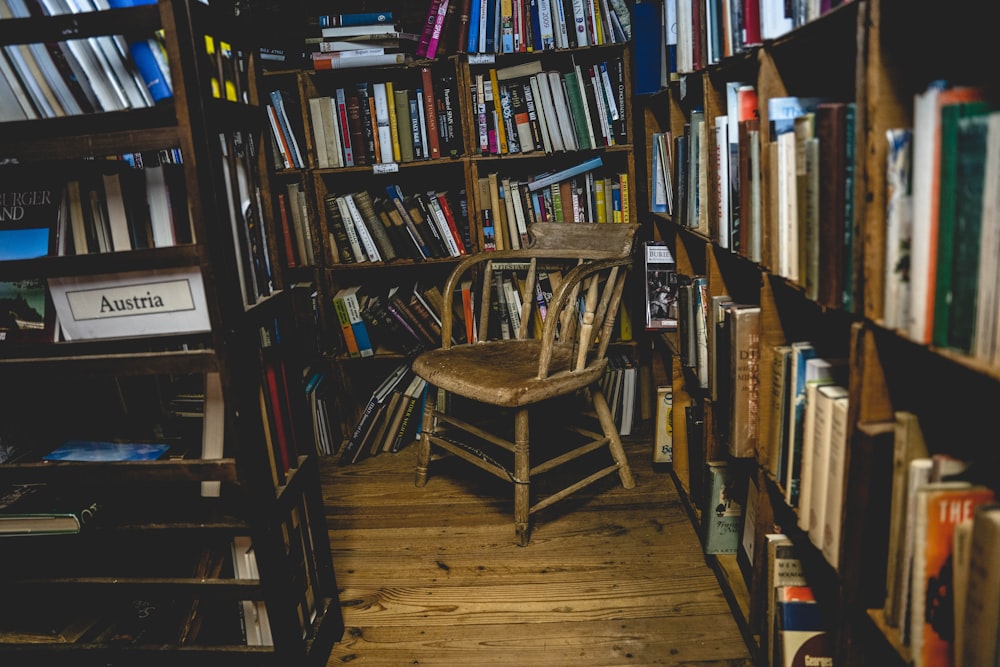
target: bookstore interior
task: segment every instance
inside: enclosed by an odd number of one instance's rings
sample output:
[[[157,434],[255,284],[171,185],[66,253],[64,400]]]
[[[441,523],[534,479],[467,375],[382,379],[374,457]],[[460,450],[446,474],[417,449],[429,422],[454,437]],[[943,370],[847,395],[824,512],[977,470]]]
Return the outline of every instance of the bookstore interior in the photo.
[[[0,0],[0,545],[0,663],[323,665],[345,632],[321,484],[321,469],[415,451],[417,486],[443,451],[515,483],[510,539],[530,550],[530,514],[612,472],[630,489],[629,465],[645,464],[673,480],[757,665],[980,667],[1000,665],[1000,447],[983,445],[1000,393],[1000,111],[985,1],[963,0],[944,8],[927,0],[327,0]],[[526,404],[585,394],[601,423],[586,453],[608,444],[613,462],[551,498],[535,499],[527,478],[577,458],[582,449],[528,463]],[[499,437],[471,424],[514,410],[513,431]],[[501,372],[503,350],[530,351],[529,373]],[[624,461],[620,437],[646,442],[647,461]],[[478,364],[492,380],[473,387]]]

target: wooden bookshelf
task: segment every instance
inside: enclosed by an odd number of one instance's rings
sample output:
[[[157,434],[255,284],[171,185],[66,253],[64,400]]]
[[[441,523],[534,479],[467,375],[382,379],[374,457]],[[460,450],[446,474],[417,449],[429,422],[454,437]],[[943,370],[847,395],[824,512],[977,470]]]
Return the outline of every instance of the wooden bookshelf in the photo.
[[[5,459],[0,465],[0,488],[6,494],[13,485],[42,484],[61,492],[82,491],[99,500],[97,513],[76,535],[4,535],[5,573],[0,582],[0,660],[14,664],[50,660],[87,664],[323,665],[344,631],[319,486],[317,451],[299,378],[308,357],[309,329],[302,326],[302,288],[269,257],[277,250],[269,220],[254,203],[265,181],[261,169],[265,130],[256,97],[254,43],[241,41],[241,23],[230,7],[187,0],[162,0],[156,4],[62,15],[0,19],[4,58],[25,46],[74,39],[112,44],[122,34],[121,67],[131,68],[128,41],[159,37],[170,69],[171,98],[126,109],[98,107],[81,114],[61,113],[0,123],[7,179],[51,169],[56,184],[48,193],[66,212],[40,223],[62,245],[0,261],[0,283],[7,289],[41,285],[46,326],[34,337],[4,321],[0,365],[5,378],[0,433]],[[114,202],[88,180],[114,164],[124,192],[126,179],[142,173],[143,187],[129,191],[153,211],[152,170],[170,159],[178,176],[166,186],[181,194],[169,209],[172,244],[149,237],[135,208],[125,210],[129,250],[94,223]],[[47,461],[43,455],[68,440],[168,443],[167,455],[150,461]],[[60,308],[85,290],[127,288],[141,293],[117,296],[122,304],[165,308],[158,324],[144,325],[124,309],[113,326],[88,328],[86,305]],[[233,538],[249,537],[259,573],[247,579],[234,576]],[[282,409],[261,395],[270,368],[281,367],[289,384]],[[251,629],[243,601],[253,601],[265,616],[267,643],[248,645]],[[178,306],[156,286],[178,273],[192,296],[190,304]],[[76,227],[69,182],[79,183],[93,215]],[[213,96],[212,79],[228,77],[237,95]],[[209,57],[204,37],[233,45],[230,52]],[[277,442],[294,434],[294,447],[279,453]],[[199,318],[189,323],[181,311],[195,311]],[[7,220],[0,232],[13,240]],[[64,316],[53,324],[55,306]],[[138,74],[131,85],[146,86]]]
[[[640,193],[640,218],[673,248],[680,274],[707,276],[709,295],[725,294],[761,307],[758,414],[774,412],[770,385],[775,363],[774,346],[800,340],[812,340],[823,356],[848,358],[849,427],[839,563],[835,568],[801,528],[798,507],[787,503],[785,481],[768,474],[768,449],[777,438],[768,419],[759,423],[756,467],[762,483],[755,530],[756,558],[764,552],[764,534],[786,532],[799,548],[805,573],[832,622],[836,665],[914,664],[910,649],[882,611],[886,601],[889,515],[895,413],[902,410],[917,413],[930,452],[974,462],[968,477],[998,490],[991,468],[997,455],[973,435],[976,428],[988,429],[989,410],[979,407],[997,398],[996,365],[964,351],[916,342],[903,328],[885,326],[887,159],[886,130],[914,125],[914,98],[936,79],[985,87],[991,100],[997,91],[981,65],[993,54],[977,11],[922,14],[913,29],[901,27],[916,7],[894,0],[839,2],[833,9],[758,45],[675,75],[660,91],[636,99],[639,135],[635,141],[636,165],[647,191]],[[810,295],[807,275],[787,277],[780,262],[782,247],[776,243],[778,212],[768,194],[776,184],[773,158],[767,155],[769,101],[783,96],[814,96],[855,104],[853,156],[853,213],[846,222],[854,242],[848,299],[832,302]],[[651,137],[656,131],[681,136],[696,109],[708,120],[735,111],[727,105],[726,84],[737,80],[755,87],[761,135],[762,253],[754,257],[747,247],[733,249],[720,233],[715,160],[703,166],[708,204],[708,234],[690,228],[681,215],[649,212]],[[660,383],[672,382],[675,415],[683,414],[683,406],[703,402],[706,421],[704,442],[689,442],[686,426],[675,422],[674,473],[683,493],[692,494],[692,474],[704,461],[688,464],[689,454],[719,451],[708,422],[726,408],[712,401],[677,360],[686,343],[654,345],[662,358]],[[766,564],[755,562],[749,590],[722,558],[708,557],[718,564],[719,580],[734,600],[747,600],[733,605],[762,664],[769,664],[770,642],[762,622],[768,602],[760,578],[766,576]],[[696,526],[703,520],[697,497],[690,499]],[[673,154],[686,167],[689,156]],[[932,375],[946,384],[927,382]]]

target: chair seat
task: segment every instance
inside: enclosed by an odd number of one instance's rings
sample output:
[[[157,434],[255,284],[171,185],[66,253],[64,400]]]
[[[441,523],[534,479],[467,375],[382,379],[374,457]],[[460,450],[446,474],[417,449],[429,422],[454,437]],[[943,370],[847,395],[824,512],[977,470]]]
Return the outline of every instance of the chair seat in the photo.
[[[537,378],[541,341],[533,339],[491,341],[428,351],[419,355],[413,362],[413,370],[432,385],[479,401],[502,407],[513,408],[525,406],[587,387],[601,378],[607,364],[606,358],[580,371],[554,370],[544,381]],[[571,350],[564,346],[554,346],[550,369],[567,369],[570,365]]]

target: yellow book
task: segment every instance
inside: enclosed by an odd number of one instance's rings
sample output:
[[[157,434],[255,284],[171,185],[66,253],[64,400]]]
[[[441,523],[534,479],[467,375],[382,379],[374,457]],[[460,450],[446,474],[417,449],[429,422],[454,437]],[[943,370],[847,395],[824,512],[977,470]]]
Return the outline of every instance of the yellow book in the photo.
[[[600,223],[604,223],[608,222],[606,211],[606,203],[605,180],[597,177],[594,181],[594,197],[596,222]]]
[[[499,181],[497,173],[489,173],[488,178],[490,193],[491,205],[494,215],[494,227],[496,250],[502,250],[507,249],[508,245],[507,236],[507,218],[505,205],[500,202]]]
[[[508,154],[508,148],[500,98],[500,89],[496,69],[490,68],[489,73],[491,86],[493,94],[493,101],[495,109],[496,127],[496,131],[500,155]]]
[[[630,190],[628,180],[628,174],[624,172],[619,175],[621,194],[622,222],[627,223],[631,222],[630,201]]]
[[[595,0],[592,4],[593,10],[593,18],[595,30],[596,45],[602,45],[606,43],[604,38],[600,4],[600,0]]]
[[[400,149],[398,120],[395,103],[394,102],[395,98],[393,84],[391,81],[385,82],[387,100],[389,101],[388,107],[390,130],[392,144],[393,160],[398,163],[401,162],[401,153]]]

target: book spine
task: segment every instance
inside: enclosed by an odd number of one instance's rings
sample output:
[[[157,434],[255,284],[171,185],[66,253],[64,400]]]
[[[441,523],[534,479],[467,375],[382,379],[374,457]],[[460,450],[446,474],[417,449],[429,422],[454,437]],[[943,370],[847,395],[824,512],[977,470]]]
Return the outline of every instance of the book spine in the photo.
[[[447,4],[447,0],[431,0],[424,23],[419,41],[415,51],[416,57],[421,58],[427,57],[433,59],[433,56],[429,56],[428,53],[433,31],[437,22],[437,18],[441,4]]]
[[[437,120],[432,71],[430,67],[421,67],[424,118],[428,147],[428,156],[431,160],[440,158],[440,138]]]
[[[442,32],[450,3],[449,0],[441,0],[440,8],[438,8],[426,51],[426,58],[431,59],[436,58],[438,49],[442,34]]]

